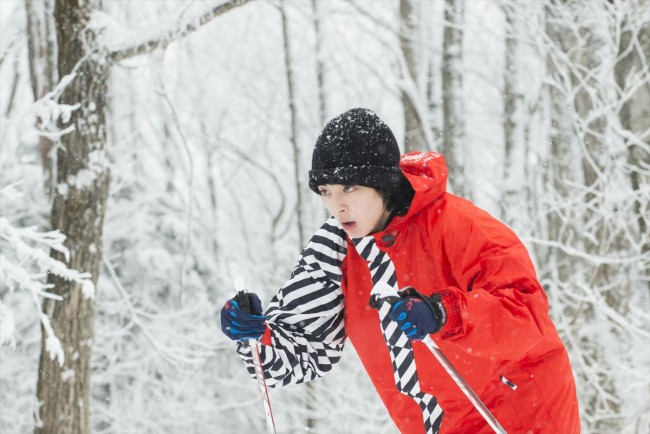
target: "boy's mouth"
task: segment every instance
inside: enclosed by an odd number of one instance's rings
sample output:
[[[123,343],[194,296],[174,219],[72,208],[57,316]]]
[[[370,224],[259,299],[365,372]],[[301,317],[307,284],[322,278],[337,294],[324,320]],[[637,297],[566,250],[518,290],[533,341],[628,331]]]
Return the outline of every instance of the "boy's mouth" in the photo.
[[[347,231],[351,230],[356,226],[356,222],[352,221],[348,222],[342,222],[341,224],[343,228]]]

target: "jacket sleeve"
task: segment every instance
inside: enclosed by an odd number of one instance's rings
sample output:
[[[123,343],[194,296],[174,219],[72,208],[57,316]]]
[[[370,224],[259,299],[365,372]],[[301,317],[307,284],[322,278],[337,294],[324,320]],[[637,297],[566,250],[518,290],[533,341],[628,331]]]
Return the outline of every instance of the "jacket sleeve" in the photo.
[[[330,218],[312,237],[303,251],[289,279],[273,298],[266,312],[267,322],[267,330],[261,341],[260,354],[268,387],[273,387],[306,382],[325,375],[340,359],[345,340],[344,315],[344,298],[341,288],[342,273],[341,268],[347,249],[345,233],[334,218]],[[254,368],[250,349],[247,344],[237,342],[237,351],[244,361],[250,374],[254,377]]]
[[[551,331],[554,327],[549,317],[547,298],[536,276],[534,266],[524,245],[514,233],[505,225],[467,201],[462,200],[449,206],[442,212],[448,214],[442,223],[441,247],[456,284],[443,289],[442,301],[447,313],[447,321],[439,333],[441,338],[478,357],[495,357],[503,359],[518,359],[543,340],[546,333]]]

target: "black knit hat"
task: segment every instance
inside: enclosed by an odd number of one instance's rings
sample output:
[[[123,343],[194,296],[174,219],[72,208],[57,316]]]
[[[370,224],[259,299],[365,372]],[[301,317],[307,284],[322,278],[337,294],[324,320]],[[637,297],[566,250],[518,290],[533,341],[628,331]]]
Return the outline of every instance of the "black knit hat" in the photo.
[[[390,128],[371,110],[360,108],[354,108],[332,119],[325,127],[318,138],[313,152],[312,167],[309,173],[309,187],[318,194],[318,186],[326,184],[363,185],[378,189],[390,194],[399,188],[403,175],[399,167],[400,153],[397,142]]]

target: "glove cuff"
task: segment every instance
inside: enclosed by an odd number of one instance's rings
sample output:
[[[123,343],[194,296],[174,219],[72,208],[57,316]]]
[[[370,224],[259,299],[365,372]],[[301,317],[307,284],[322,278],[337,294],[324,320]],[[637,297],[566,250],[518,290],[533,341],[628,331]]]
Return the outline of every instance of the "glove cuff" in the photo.
[[[270,327],[269,327],[267,323],[266,328],[266,329],[264,333],[260,339],[260,343],[267,346],[271,346],[272,344],[272,335]]]
[[[428,305],[435,317],[438,326],[432,333],[438,332],[445,324],[447,320],[447,315],[444,307],[442,302],[442,298],[439,294],[435,294],[431,296],[425,296],[421,294],[418,294],[421,299]]]

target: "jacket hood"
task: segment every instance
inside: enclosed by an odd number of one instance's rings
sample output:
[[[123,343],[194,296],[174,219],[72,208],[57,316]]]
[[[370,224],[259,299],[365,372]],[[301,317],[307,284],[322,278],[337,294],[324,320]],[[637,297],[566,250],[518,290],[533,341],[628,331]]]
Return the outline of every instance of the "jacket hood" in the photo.
[[[443,155],[437,152],[411,152],[401,156],[400,166],[405,176],[415,191],[415,195],[405,219],[413,215],[429,205],[445,193],[448,176],[448,172],[445,160]]]

